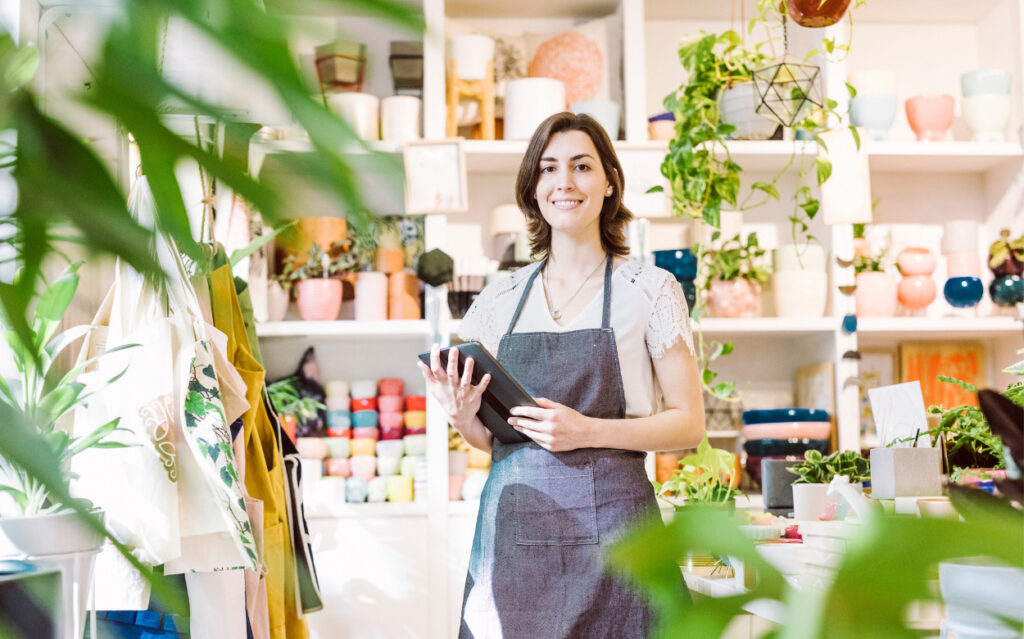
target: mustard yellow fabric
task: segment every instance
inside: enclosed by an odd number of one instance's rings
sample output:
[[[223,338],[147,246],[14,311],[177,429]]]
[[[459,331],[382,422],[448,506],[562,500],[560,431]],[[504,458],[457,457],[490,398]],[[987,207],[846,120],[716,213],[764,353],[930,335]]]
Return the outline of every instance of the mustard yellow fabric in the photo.
[[[264,555],[268,571],[266,576],[271,639],[307,639],[309,635],[306,621],[298,617],[298,594],[295,587],[295,562],[288,531],[282,459],[270,417],[262,400],[262,392],[265,381],[265,370],[253,356],[229,264],[215,270],[211,277],[211,299],[215,326],[228,336],[227,355],[246,383],[246,394],[251,408],[243,415],[243,433],[245,448],[245,485],[250,495],[264,502]]]

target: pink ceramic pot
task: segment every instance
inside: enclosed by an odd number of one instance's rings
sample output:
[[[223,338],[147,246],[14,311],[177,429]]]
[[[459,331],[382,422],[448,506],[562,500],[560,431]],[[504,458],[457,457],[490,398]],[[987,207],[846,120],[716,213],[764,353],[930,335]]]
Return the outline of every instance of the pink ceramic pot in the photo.
[[[980,277],[980,255],[976,252],[957,252],[945,255],[947,267],[947,277]]]
[[[935,299],[937,290],[935,283],[930,275],[914,275],[901,279],[898,286],[898,302],[908,310],[915,311],[925,308]]]
[[[711,283],[711,287],[708,293],[708,306],[714,317],[745,318],[752,317],[758,312],[760,304],[761,288],[756,281],[739,278],[727,281],[716,280]]]
[[[855,293],[856,313],[859,317],[890,317],[895,314],[897,299],[897,286],[896,279],[893,275],[883,272],[864,272],[856,275],[856,289]]]
[[[912,97],[905,102],[905,108],[909,124],[916,134],[919,141],[940,141],[944,139],[954,120],[954,96],[946,94],[935,94],[933,95],[920,95]]]
[[[297,284],[297,304],[300,316],[304,321],[324,321],[337,319],[341,308],[342,296],[342,284],[339,280],[319,278],[304,280]]]
[[[929,275],[934,271],[936,264],[936,255],[927,249],[915,247],[911,247],[902,250],[897,256],[897,265],[902,276],[924,275]]]

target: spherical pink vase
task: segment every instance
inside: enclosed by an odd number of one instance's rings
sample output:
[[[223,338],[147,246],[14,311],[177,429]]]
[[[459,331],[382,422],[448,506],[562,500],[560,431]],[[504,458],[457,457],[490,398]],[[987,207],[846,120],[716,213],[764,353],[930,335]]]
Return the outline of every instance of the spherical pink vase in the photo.
[[[756,281],[740,278],[726,281],[718,280],[712,281],[707,299],[709,308],[715,317],[741,318],[751,318],[758,313],[760,305],[761,287]]]
[[[896,279],[892,274],[883,272],[862,272],[856,276],[856,288],[855,293],[856,313],[858,317],[891,317],[895,315],[897,300],[897,284]]]
[[[927,249],[916,247],[910,247],[901,251],[897,256],[897,265],[903,277],[898,285],[898,302],[908,310],[915,311],[925,308],[936,298],[937,288],[931,275],[936,265],[936,255]]]
[[[919,141],[943,141],[954,120],[954,109],[955,101],[953,96],[948,94],[935,94],[933,95],[919,95],[906,100],[905,107],[907,118]]]
[[[324,321],[337,319],[341,308],[343,287],[341,280],[316,278],[300,281],[297,285],[297,305],[300,317],[307,321]]]

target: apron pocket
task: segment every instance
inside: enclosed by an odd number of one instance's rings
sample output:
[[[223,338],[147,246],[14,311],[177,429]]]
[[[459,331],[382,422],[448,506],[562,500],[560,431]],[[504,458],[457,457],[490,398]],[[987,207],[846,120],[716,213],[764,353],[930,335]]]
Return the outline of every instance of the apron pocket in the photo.
[[[581,545],[598,543],[598,531],[593,467],[589,465],[585,468],[545,475],[517,473],[514,489],[515,540],[517,545]]]

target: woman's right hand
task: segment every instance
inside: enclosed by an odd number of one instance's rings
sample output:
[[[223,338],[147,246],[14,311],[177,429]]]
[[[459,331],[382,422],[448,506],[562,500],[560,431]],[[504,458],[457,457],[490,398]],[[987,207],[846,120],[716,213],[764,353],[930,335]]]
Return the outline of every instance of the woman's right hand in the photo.
[[[442,364],[440,354],[440,345],[435,343],[431,348],[430,368],[421,361],[416,360],[426,383],[427,389],[441,405],[450,424],[464,434],[472,424],[481,404],[483,393],[492,378],[489,374],[484,375],[479,384],[474,386],[471,381],[474,363],[472,358],[466,359],[463,373],[460,378],[458,371],[458,350],[454,347],[450,349],[446,368]]]

